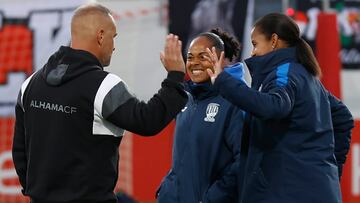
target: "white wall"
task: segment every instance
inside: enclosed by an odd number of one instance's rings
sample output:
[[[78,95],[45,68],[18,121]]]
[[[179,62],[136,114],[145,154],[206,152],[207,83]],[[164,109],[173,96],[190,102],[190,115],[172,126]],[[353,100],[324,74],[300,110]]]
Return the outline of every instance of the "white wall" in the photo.
[[[139,97],[146,100],[150,98],[160,87],[161,81],[165,78],[167,73],[161,64],[159,57],[160,52],[163,48],[165,39],[167,32],[167,27],[163,7],[166,2],[161,0],[121,0],[117,1],[111,0],[100,0],[99,2],[111,9],[115,13],[118,35],[116,39],[116,49],[113,55],[111,64],[107,70],[118,75],[129,85],[130,89]]]

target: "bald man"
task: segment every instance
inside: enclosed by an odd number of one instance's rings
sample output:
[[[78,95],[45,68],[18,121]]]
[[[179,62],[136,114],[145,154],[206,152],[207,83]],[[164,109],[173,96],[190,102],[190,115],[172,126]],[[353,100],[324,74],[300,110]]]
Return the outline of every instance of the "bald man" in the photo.
[[[116,198],[113,192],[118,174],[118,149],[124,130],[147,136],[155,135],[167,125],[186,104],[187,98],[182,82],[184,78],[185,65],[181,53],[181,43],[176,35],[168,35],[166,41],[164,50],[161,54],[160,58],[168,73],[162,84],[161,89],[146,103],[137,99],[128,89],[126,84],[117,76],[103,70],[105,66],[109,65],[114,48],[114,38],[116,34],[116,27],[110,11],[100,4],[88,4],[77,9],[72,19],[71,26],[71,47],[62,47],[50,57],[44,67],[29,77],[23,84],[20,90],[16,107],[16,119],[12,153],[16,171],[23,189],[23,194],[30,197],[33,203],[116,203]]]

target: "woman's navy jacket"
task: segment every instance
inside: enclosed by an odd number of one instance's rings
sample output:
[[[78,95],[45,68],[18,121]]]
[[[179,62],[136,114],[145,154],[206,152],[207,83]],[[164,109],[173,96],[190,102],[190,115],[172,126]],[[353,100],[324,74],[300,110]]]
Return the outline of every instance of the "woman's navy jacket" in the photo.
[[[238,178],[240,167],[240,149],[244,115],[245,113],[216,93],[210,84],[196,84],[189,82],[189,99],[187,105],[177,117],[173,148],[173,158],[172,167],[169,173],[163,180],[157,194],[159,203],[187,203],[194,202],[229,203],[238,201],[239,185]],[[241,75],[243,70],[241,66]]]
[[[341,195],[339,181],[340,172],[350,146],[350,138],[353,121],[351,114],[343,104],[325,89],[319,80],[308,72],[302,65],[297,62],[295,48],[286,48],[277,50],[265,55],[253,57],[245,61],[252,76],[252,88],[248,88],[242,81],[236,79],[226,72],[221,73],[217,78],[214,85],[223,97],[250,114],[245,118],[249,122],[249,134],[245,133],[243,143],[248,149],[244,186],[242,190],[242,203],[302,203],[306,202],[327,203],[336,203],[341,202]]]

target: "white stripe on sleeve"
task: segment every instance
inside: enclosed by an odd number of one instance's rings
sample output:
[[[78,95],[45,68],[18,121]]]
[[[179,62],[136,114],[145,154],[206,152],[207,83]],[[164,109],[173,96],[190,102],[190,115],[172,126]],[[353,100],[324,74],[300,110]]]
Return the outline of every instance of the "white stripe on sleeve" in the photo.
[[[109,73],[104,79],[101,84],[99,88],[95,97],[94,104],[94,113],[93,130],[93,134],[107,135],[111,135],[116,137],[120,137],[124,135],[124,130],[105,120],[102,115],[102,110],[103,102],[105,97],[110,91],[114,86],[122,81],[119,77],[113,74]]]

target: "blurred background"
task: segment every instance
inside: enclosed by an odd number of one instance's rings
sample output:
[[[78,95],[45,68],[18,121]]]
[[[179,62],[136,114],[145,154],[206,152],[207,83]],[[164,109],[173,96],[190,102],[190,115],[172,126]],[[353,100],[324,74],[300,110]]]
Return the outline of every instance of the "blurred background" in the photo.
[[[360,35],[360,0],[185,0],[97,0],[111,9],[117,23],[118,35],[116,39],[116,47],[110,67],[106,69],[120,76],[137,96],[146,101],[157,91],[166,73],[159,60],[159,53],[163,49],[165,36],[169,32],[179,35],[184,45],[183,49],[187,48],[189,39],[200,33],[215,27],[220,27],[236,35],[243,47],[239,61],[249,57],[251,49],[250,33],[254,20],[270,12],[282,12],[294,18],[301,30],[302,37],[306,39],[314,49],[323,71],[322,83],[349,107],[356,120],[356,126],[353,131],[351,147],[341,182],[344,203],[360,203]],[[43,66],[50,55],[62,45],[70,45],[70,20],[75,8],[90,0],[0,0],[0,203],[25,203],[29,200],[22,196],[12,161],[11,151],[14,121],[14,107],[20,86],[26,77]],[[141,137],[127,132],[120,147],[119,177],[115,192],[123,198],[122,202],[155,202],[155,193],[162,178],[170,169],[174,121],[156,137]]]

